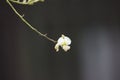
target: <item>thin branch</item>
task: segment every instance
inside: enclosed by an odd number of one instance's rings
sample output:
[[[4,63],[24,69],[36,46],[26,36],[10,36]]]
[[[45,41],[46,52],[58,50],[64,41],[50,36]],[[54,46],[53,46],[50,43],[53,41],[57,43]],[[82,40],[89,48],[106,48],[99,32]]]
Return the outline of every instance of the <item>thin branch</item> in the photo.
[[[40,2],[44,2],[44,0],[22,0],[24,1],[16,0],[8,0],[14,3],[25,5],[33,5],[35,3]]]
[[[25,20],[23,16],[18,13],[18,12],[10,2],[9,0],[6,0],[7,2],[15,13],[16,13],[16,16],[17,14],[19,18],[27,25],[28,25],[29,29],[30,28],[41,36],[49,40],[49,41],[53,41],[51,42],[55,43],[58,42],[50,38],[45,34],[43,34],[40,32],[30,24],[29,23],[27,20]]]

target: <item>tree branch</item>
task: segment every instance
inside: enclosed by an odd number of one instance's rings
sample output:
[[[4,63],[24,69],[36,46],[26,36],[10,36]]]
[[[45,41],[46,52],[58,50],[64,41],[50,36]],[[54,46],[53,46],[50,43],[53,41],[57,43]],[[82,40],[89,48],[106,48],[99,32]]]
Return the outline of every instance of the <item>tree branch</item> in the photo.
[[[55,43],[58,42],[50,38],[45,34],[43,34],[40,32],[35,28],[26,20],[25,21],[24,16],[20,15],[18,12],[10,2],[9,0],[6,0],[7,2],[15,13],[27,26],[28,24],[29,29],[30,28],[41,36],[49,40],[49,41],[53,41],[51,42]]]

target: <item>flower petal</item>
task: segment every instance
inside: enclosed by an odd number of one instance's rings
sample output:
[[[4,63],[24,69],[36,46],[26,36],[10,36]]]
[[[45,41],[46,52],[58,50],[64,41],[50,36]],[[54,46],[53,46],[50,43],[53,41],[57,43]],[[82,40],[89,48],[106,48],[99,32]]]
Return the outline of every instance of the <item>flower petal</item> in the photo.
[[[55,48],[56,52],[60,51],[59,50],[59,46],[61,45],[57,44],[56,44],[54,48]]]
[[[67,52],[70,48],[70,46],[65,46],[67,45],[63,46],[62,45],[63,50]]]

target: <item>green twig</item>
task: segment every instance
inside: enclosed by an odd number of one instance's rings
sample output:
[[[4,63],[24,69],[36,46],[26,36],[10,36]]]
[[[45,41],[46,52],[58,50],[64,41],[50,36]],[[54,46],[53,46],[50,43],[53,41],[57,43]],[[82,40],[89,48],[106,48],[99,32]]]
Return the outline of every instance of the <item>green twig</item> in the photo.
[[[50,41],[54,42],[54,43],[58,42],[50,38],[45,34],[43,34],[40,32],[30,24],[29,23],[28,21],[24,19],[24,16],[20,15],[18,12],[10,2],[9,0],[6,0],[7,2],[15,13],[16,13],[16,16],[17,14],[19,18],[27,25],[28,25],[29,29],[30,28],[41,36],[49,40]]]

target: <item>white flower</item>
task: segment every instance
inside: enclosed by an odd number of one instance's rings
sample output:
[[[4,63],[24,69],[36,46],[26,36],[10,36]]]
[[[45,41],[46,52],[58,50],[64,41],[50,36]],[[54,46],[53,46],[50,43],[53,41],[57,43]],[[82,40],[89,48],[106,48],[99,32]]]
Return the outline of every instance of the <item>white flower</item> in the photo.
[[[57,53],[59,51],[59,47],[61,47],[64,51],[68,51],[70,48],[70,46],[69,46],[71,43],[71,39],[68,37],[64,35],[63,35],[57,40],[57,44],[55,45],[55,49]]]

